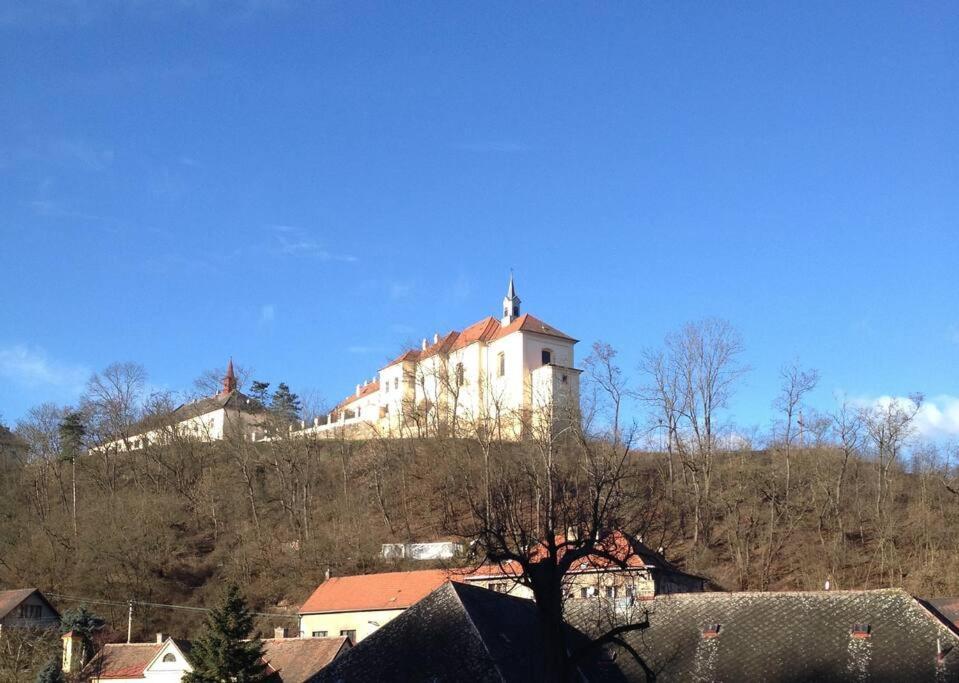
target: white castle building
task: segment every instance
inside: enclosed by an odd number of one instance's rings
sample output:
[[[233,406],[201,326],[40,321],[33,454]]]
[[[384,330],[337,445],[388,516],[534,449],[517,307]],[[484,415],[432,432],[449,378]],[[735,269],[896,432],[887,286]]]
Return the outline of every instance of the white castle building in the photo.
[[[221,391],[211,397],[195,400],[182,404],[167,414],[154,416],[137,424],[129,435],[98,445],[90,450],[121,452],[140,449],[152,445],[168,445],[182,439],[192,439],[205,442],[217,441],[229,438],[245,438],[266,421],[265,410],[257,401],[239,391],[231,357],[228,364]]]
[[[504,439],[518,439],[578,417],[580,370],[574,369],[574,346],[578,341],[530,314],[523,314],[511,275],[499,320],[489,316],[461,330],[423,340],[419,348],[408,350],[379,370],[375,377],[356,385],[355,392],[338,404],[329,414],[314,419],[312,425],[305,425],[293,435],[339,438],[361,438],[485,434]]]

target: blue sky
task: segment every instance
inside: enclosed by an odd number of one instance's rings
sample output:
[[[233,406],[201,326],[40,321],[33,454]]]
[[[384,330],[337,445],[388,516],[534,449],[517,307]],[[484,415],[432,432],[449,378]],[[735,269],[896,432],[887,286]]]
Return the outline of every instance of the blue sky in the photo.
[[[580,359],[597,338],[617,346],[625,369],[682,322],[715,314],[741,330],[751,368],[729,415],[741,424],[768,425],[779,365],[795,357],[823,374],[814,403],[829,409],[836,391],[867,398],[923,391],[943,413],[938,431],[959,433],[959,7],[954,3],[344,3],[42,1],[0,4],[0,415],[12,424],[37,402],[74,400],[88,373],[118,359],[144,363],[154,386],[178,390],[231,355],[261,378],[335,401],[408,340],[461,327],[498,310],[511,266],[526,309],[580,339]]]

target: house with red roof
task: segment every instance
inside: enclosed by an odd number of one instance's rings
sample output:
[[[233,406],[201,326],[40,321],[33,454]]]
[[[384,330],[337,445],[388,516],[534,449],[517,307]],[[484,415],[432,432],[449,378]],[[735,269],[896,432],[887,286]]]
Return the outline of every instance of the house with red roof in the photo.
[[[317,588],[299,610],[301,635],[319,637],[340,635],[349,637],[355,643],[363,640],[446,582],[465,583],[521,598],[532,599],[532,591],[522,583],[522,568],[517,564],[505,563],[477,567],[380,573],[329,578]],[[597,552],[576,563],[566,574],[567,600],[604,599],[617,607],[671,593],[701,592],[706,589],[706,579],[682,571],[661,555],[623,532],[613,531],[596,544]],[[529,550],[532,561],[545,552],[542,546],[534,546]],[[562,548],[565,539],[558,537],[556,542]]]
[[[179,683],[193,668],[190,658],[192,648],[189,641],[157,634],[156,641],[147,643],[107,643],[86,663],[81,662],[82,650],[79,637],[70,631],[63,636],[63,670],[77,680],[87,683]],[[265,670],[264,683],[312,683],[323,669],[353,646],[347,637],[315,638],[288,638],[283,629],[278,628],[273,639],[262,639]]]
[[[354,643],[361,641],[443,584],[451,579],[451,573],[443,569],[429,569],[416,571],[382,573],[328,578],[314,591],[299,610],[300,624],[300,635],[304,637],[327,637],[340,636],[347,637]]]
[[[500,319],[488,316],[464,328],[424,338],[418,348],[409,349],[387,363],[374,377],[356,385],[355,391],[338,403],[334,409],[293,434],[348,438],[399,437],[474,434],[479,430],[509,441],[535,430],[577,417],[580,371],[574,367],[574,348],[577,340],[533,315],[521,312],[521,303],[511,274]]]

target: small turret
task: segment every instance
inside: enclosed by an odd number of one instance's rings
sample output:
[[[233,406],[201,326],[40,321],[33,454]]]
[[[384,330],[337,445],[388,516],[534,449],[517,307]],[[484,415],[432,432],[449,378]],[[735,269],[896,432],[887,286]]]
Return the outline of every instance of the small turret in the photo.
[[[62,644],[62,669],[65,674],[74,674],[80,671],[83,665],[84,651],[83,639],[80,635],[71,630],[61,636]]]
[[[520,308],[521,300],[515,292],[514,281],[512,272],[511,272],[508,286],[508,290],[503,302],[503,315],[501,323],[504,327],[508,325],[520,316]]]
[[[237,381],[235,375],[232,360],[232,356],[228,363],[226,374],[223,379],[223,387],[221,392],[221,396],[225,396],[237,390]]]

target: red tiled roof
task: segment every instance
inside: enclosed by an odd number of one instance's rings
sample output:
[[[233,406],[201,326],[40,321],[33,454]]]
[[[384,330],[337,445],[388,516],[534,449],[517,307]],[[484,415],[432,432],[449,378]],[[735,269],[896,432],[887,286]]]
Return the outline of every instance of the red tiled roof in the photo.
[[[505,326],[491,316],[486,317],[464,329],[462,332],[452,331],[424,350],[409,350],[386,365],[383,369],[404,361],[418,361],[439,353],[446,353],[463,348],[477,341],[490,342],[517,331],[535,333],[558,338],[574,342],[578,341],[530,314],[524,314]]]
[[[337,408],[342,408],[359,399],[379,390],[379,381],[374,381],[364,386],[361,386],[359,394],[355,393],[341,401],[337,406]]]
[[[597,549],[616,557],[631,569],[638,569],[648,566],[660,566],[667,565],[664,560],[659,560],[652,551],[637,543],[630,540],[624,533],[616,531],[610,534],[596,544]],[[519,563],[510,561],[502,564],[484,565],[469,574],[467,580],[483,577],[500,576],[518,577],[523,573]],[[576,573],[610,569],[620,569],[621,565],[605,557],[591,555],[578,562],[570,569],[570,573]],[[541,544],[533,547],[530,552],[530,559],[534,560],[545,555],[546,550]],[[564,542],[564,536],[557,536],[557,544]],[[560,548],[559,557],[563,556],[564,550]]]
[[[285,683],[303,683],[310,680],[340,654],[351,646],[347,637],[316,637],[314,638],[297,638],[263,639],[263,659],[274,673],[268,680],[276,680]]]
[[[138,678],[143,677],[145,668],[159,652],[164,643],[119,643],[117,644],[104,644],[102,651],[86,666],[85,671],[101,679],[126,678]]]
[[[404,572],[394,572],[329,578],[318,587],[298,611],[302,614],[373,610],[404,609],[411,606],[447,581],[456,579],[445,570],[435,569]]]

